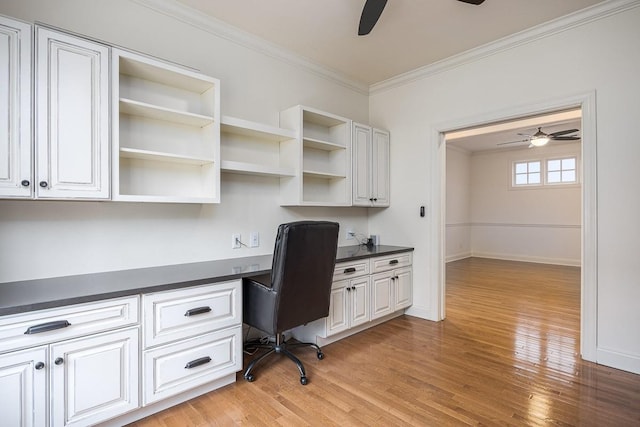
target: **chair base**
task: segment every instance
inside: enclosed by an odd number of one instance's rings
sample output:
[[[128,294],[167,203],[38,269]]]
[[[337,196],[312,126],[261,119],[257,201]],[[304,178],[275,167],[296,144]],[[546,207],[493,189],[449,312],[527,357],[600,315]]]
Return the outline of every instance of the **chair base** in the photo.
[[[256,365],[273,354],[284,354],[296,364],[300,375],[300,381],[302,385],[306,385],[308,380],[304,366],[300,360],[295,355],[288,350],[291,349],[305,346],[309,346],[315,348],[317,353],[317,358],[321,360],[324,358],[324,354],[319,346],[314,343],[303,343],[299,342],[291,343],[286,342],[282,334],[278,334],[275,341],[264,344],[260,342],[252,341],[245,343],[245,349],[266,349],[267,351],[251,361],[244,373],[244,377],[247,381],[252,382],[256,379],[253,373],[252,373]]]

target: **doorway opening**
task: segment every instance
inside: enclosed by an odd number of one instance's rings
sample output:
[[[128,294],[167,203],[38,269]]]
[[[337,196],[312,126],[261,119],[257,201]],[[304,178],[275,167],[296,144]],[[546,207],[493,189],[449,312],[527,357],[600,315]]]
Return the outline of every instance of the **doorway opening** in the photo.
[[[446,318],[445,275],[447,258],[446,245],[446,156],[447,140],[457,133],[480,134],[490,127],[506,128],[508,132],[514,130],[518,121],[536,120],[557,114],[573,114],[578,116],[568,120],[578,120],[581,142],[580,152],[582,184],[580,194],[581,204],[579,236],[580,245],[579,258],[575,264],[581,266],[580,327],[580,349],[582,357],[587,360],[595,361],[596,345],[596,194],[595,105],[595,93],[587,93],[545,103],[526,106],[486,114],[481,117],[468,118],[438,126],[434,147],[435,152],[434,177],[436,183],[433,201],[434,211],[437,215],[433,232],[436,237],[433,250],[437,253],[435,268],[439,285],[436,294],[438,306],[436,308],[440,319]],[[547,134],[573,129],[569,127],[560,131],[550,130]],[[528,145],[532,142],[527,139],[521,143]],[[559,126],[566,126],[566,122]],[[524,125],[531,127],[531,123]]]

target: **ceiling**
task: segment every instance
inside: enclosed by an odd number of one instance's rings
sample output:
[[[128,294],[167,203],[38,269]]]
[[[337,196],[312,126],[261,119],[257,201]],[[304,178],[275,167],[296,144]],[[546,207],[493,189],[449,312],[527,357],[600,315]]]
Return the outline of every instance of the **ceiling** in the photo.
[[[486,0],[482,5],[476,6],[453,0],[389,0],[373,32],[366,36],[356,36],[364,0],[176,0],[180,3],[268,41],[354,80],[370,85],[441,60],[601,2],[597,0]]]
[[[529,143],[526,137],[518,134],[533,135],[541,127],[546,134],[564,130],[575,129],[581,130],[581,109],[575,109],[567,111],[563,111],[482,126],[448,133],[445,136],[448,146],[453,146],[471,152],[505,149],[527,148]],[[548,145],[556,145],[575,142],[576,141],[550,141]],[[514,144],[502,145],[497,144],[511,141],[523,141]],[[567,136],[581,136],[580,132]]]

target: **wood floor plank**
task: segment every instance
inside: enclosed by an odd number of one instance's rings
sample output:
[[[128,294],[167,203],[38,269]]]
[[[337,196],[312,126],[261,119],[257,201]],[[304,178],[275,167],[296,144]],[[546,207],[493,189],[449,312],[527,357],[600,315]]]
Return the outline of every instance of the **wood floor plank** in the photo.
[[[447,319],[442,322],[432,322],[408,316],[403,316],[323,348],[326,358],[319,361],[311,349],[297,352],[306,367],[310,382],[307,386],[300,385],[296,367],[288,360],[275,358],[256,369],[256,382],[247,383],[239,373],[236,383],[134,423],[132,427],[234,426],[494,426],[640,426],[640,376],[584,361],[579,357],[580,299],[580,268],[472,258],[447,264]]]

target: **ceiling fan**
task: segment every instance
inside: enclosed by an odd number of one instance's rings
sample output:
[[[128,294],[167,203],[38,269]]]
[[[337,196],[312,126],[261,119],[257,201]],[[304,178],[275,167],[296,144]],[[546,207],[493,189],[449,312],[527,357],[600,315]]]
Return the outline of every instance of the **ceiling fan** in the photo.
[[[541,127],[538,127],[538,131],[532,135],[520,133],[517,134],[526,137],[526,139],[515,141],[500,143],[496,144],[499,146],[523,142],[530,142],[529,148],[534,147],[538,147],[546,145],[550,140],[561,141],[581,140],[581,138],[576,135],[569,135],[580,131],[577,129],[568,129],[547,134],[541,130]]]
[[[362,13],[359,25],[358,34],[360,36],[369,34],[377,22],[383,11],[388,0],[366,0]],[[482,4],[485,0],[457,0],[466,3],[476,5]]]

